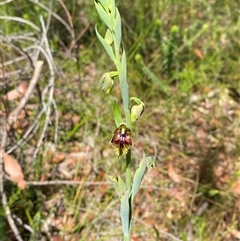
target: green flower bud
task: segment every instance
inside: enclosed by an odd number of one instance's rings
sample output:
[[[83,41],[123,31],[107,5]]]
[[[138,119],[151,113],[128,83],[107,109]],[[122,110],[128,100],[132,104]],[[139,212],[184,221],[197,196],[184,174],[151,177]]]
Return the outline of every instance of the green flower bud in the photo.
[[[162,21],[158,19],[155,21],[155,23],[157,27],[161,27],[162,25]]]
[[[145,107],[143,103],[141,102],[142,103],[132,105],[130,112],[131,110],[131,122],[134,123],[139,119],[143,112],[144,111],[144,107]]]
[[[174,24],[171,28],[171,33],[175,34],[179,32],[179,27],[175,25]]]
[[[100,79],[99,84],[100,84],[102,88],[102,92],[103,91],[107,94],[109,94],[113,86],[114,82],[114,81],[111,76],[109,72],[105,73],[104,73]]]
[[[203,23],[202,30],[206,31],[207,29],[208,31],[209,26],[206,22],[204,25]]]
[[[112,45],[113,41],[113,37],[112,33],[108,28],[105,34],[105,39],[108,45]]]

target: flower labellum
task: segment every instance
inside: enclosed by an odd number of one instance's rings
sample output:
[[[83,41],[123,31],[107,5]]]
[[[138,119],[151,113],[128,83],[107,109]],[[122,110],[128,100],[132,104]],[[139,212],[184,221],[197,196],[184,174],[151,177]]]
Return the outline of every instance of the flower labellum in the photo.
[[[133,145],[131,134],[131,130],[128,128],[123,124],[121,124],[114,132],[113,138],[111,140],[111,144],[113,145],[115,152],[118,157],[122,155],[126,155]]]

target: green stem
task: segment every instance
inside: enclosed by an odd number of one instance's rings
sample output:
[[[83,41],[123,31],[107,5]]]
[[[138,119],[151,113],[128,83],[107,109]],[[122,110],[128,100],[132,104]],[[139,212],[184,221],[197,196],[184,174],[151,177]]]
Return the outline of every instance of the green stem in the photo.
[[[119,74],[121,70],[121,63],[119,49],[117,46],[116,41],[115,35],[114,37],[114,50],[116,59],[117,67],[116,65],[118,72]]]
[[[130,236],[126,236],[128,237],[124,237],[124,241],[130,241]]]
[[[117,42],[115,34],[113,36],[115,57],[116,59],[116,66],[119,77],[121,92],[122,96],[126,122],[127,122],[129,128],[131,129],[131,119],[129,107],[129,98],[128,89],[127,76],[126,55],[126,54],[123,48],[123,52],[121,57],[120,55],[120,48]],[[127,190],[131,188],[131,150],[129,150],[126,156],[126,186]],[[130,207],[129,220],[125,220],[125,221],[129,221],[129,226],[131,222],[131,217],[132,209],[131,204],[130,202]],[[130,226],[129,229],[129,234],[128,236],[124,236],[124,241],[130,241]]]
[[[129,150],[126,156],[126,184],[127,190],[131,185],[131,150]]]
[[[131,176],[131,150],[129,150],[126,156],[126,186],[127,190],[131,188],[131,181],[132,183]],[[124,239],[124,241],[130,241],[130,236],[131,230],[130,232],[131,226],[132,210],[132,205],[130,201],[130,200],[129,198],[129,203],[130,207],[129,212],[129,236],[125,236]]]
[[[128,103],[129,103],[128,88],[126,73],[126,61],[124,61],[125,65],[124,63],[125,68],[122,71],[122,66],[120,54],[120,50],[117,44],[117,41],[115,35],[114,35],[113,39],[114,45],[114,49],[116,61],[116,65],[117,71],[119,75],[120,87],[122,95],[124,109],[126,121],[130,128],[131,123],[130,116]],[[127,93],[127,95],[125,94],[123,93]],[[126,57],[125,54],[124,56]],[[124,59],[126,59],[125,57]]]

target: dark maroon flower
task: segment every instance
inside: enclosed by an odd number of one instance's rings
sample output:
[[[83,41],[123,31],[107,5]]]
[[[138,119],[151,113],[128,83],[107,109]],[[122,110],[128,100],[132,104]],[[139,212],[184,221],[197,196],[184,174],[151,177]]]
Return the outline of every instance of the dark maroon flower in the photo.
[[[111,140],[111,144],[113,145],[115,152],[118,157],[122,155],[126,155],[133,145],[131,134],[131,130],[128,128],[123,124],[121,124],[114,132],[113,138]]]

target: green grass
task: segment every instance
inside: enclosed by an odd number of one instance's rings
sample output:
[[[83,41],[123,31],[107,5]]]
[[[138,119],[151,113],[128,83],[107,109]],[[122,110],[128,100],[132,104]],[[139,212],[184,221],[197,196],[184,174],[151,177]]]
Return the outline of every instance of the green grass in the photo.
[[[174,239],[166,233],[174,236],[180,240],[187,240],[191,236],[194,241],[233,241],[238,240],[230,232],[238,229],[239,220],[237,198],[232,191],[232,186],[239,177],[239,102],[239,61],[239,29],[240,25],[237,1],[146,1],[138,0],[131,3],[119,1],[118,5],[123,21],[123,41],[127,54],[130,92],[134,96],[140,96],[146,107],[144,114],[133,132],[134,146],[133,150],[136,166],[142,156],[142,152],[151,153],[156,159],[156,167],[146,174],[142,188],[136,199],[134,211],[133,239],[155,241],[153,240],[169,241]],[[113,88],[113,96],[107,99],[101,92],[98,82],[101,74],[112,66],[97,39],[94,30],[94,25],[99,21],[92,1],[80,4],[76,1],[66,4],[72,18],[76,37],[86,28],[69,55],[64,51],[69,49],[72,38],[60,22],[53,18],[50,23],[48,36],[55,63],[59,74],[56,78],[54,98],[58,107],[59,118],[58,143],[55,151],[46,152],[46,145],[42,145],[37,158],[33,164],[29,153],[33,150],[41,132],[41,128],[26,144],[12,153],[20,162],[24,170],[26,180],[76,180],[81,181],[79,185],[54,185],[29,187],[21,193],[8,181],[5,185],[10,210],[36,231],[36,235],[31,235],[18,225],[23,240],[41,240],[41,236],[51,236],[55,233],[70,240],[120,240],[122,234],[118,210],[118,201],[108,175],[117,175],[117,168],[122,168],[123,160],[116,158],[109,143],[114,129],[113,119],[110,113],[113,100],[121,95]],[[23,17],[40,27],[38,15],[42,14],[47,19],[47,13],[28,0],[20,5],[13,1],[4,5],[1,15],[6,11],[9,15]],[[86,161],[78,157],[69,162],[64,173],[59,171],[59,164],[53,157],[60,152],[65,155],[73,153],[89,153]],[[3,24],[0,28],[7,35],[30,31],[30,27],[0,20]],[[178,184],[169,176],[168,163],[172,163],[177,173],[182,177]],[[49,126],[44,139],[45,144],[53,142],[54,124]],[[58,14],[67,22],[66,14],[58,3],[54,2],[53,11]],[[6,221],[1,222],[0,232],[11,235],[5,241],[11,240],[12,236]],[[19,135],[13,129],[7,146],[15,142]],[[41,91],[46,84],[45,80],[49,74],[46,66],[40,86]],[[42,227],[46,220],[51,220],[52,225],[47,233]],[[20,67],[16,64],[5,68],[6,72]],[[11,58],[2,53],[2,62]],[[231,87],[234,94],[235,100],[228,94]],[[30,101],[39,103],[37,95]],[[25,47],[29,43],[21,42],[19,47]],[[1,220],[4,220],[4,211],[0,210]],[[17,85],[19,79],[14,79],[13,87]],[[32,121],[32,110],[27,106]],[[176,26],[178,30],[174,35],[172,31]],[[18,54],[16,50],[12,50],[13,56]],[[1,48],[6,49],[6,45],[0,44]],[[105,185],[98,182],[110,182]],[[47,5],[49,1],[42,1]]]

